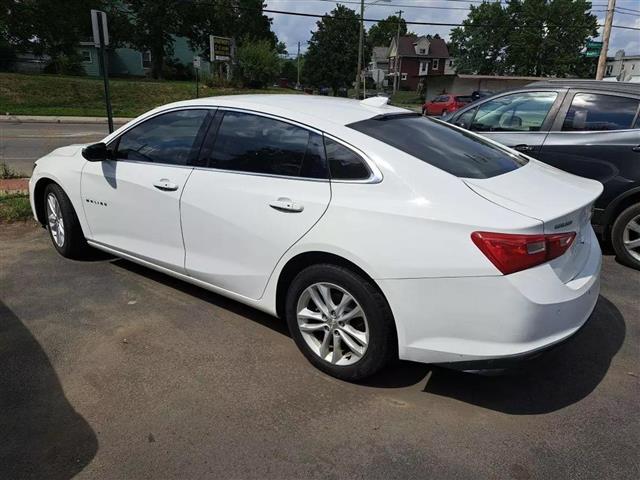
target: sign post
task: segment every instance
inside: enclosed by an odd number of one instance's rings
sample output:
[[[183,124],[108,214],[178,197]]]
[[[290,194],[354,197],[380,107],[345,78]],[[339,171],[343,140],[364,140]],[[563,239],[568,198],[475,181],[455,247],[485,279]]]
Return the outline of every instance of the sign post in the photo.
[[[201,60],[199,56],[194,56],[193,60],[193,64],[195,72],[196,82],[196,98],[199,98],[199,71],[201,67]]]
[[[113,124],[113,116],[110,97],[106,55],[106,48],[109,44],[109,37],[108,33],[106,13],[102,11],[91,9],[91,16],[94,45],[100,49],[99,62],[104,84],[105,98],[108,121],[108,125],[109,133],[112,133],[114,129]]]

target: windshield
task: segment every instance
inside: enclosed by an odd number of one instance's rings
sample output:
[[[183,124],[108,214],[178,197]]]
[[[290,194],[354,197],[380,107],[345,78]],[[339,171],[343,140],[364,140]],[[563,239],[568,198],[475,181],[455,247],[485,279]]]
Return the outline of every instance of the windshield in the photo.
[[[349,127],[383,142],[453,175],[464,178],[489,178],[512,171],[527,163],[527,158],[512,153],[468,132],[456,128],[443,122],[425,117],[418,114],[397,114],[380,116],[350,124]]]

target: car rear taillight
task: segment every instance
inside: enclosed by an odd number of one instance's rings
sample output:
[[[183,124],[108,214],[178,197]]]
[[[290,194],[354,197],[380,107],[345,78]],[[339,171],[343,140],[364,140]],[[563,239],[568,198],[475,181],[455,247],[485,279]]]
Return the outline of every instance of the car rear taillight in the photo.
[[[495,266],[505,275],[527,269],[546,262],[558,257],[565,253],[572,244],[576,236],[575,232],[548,235],[540,234],[535,235],[507,234],[491,232],[473,232],[471,238],[474,243]]]

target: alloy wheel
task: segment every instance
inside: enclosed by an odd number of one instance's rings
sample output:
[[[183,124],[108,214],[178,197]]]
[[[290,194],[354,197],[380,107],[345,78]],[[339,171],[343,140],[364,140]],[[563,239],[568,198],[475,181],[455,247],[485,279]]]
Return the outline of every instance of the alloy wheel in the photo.
[[[59,247],[63,247],[65,238],[65,234],[64,223],[60,206],[56,197],[53,193],[49,193],[47,197],[47,214],[49,229],[55,244]]]
[[[640,214],[630,220],[625,227],[623,233],[623,243],[624,247],[631,257],[640,262]]]
[[[342,366],[351,365],[359,361],[365,355],[369,341],[369,329],[365,313],[359,304],[351,294],[341,287],[334,284],[321,282],[313,284],[305,289],[300,296],[297,303],[297,319],[298,327],[304,340],[312,351],[318,356],[329,363]]]

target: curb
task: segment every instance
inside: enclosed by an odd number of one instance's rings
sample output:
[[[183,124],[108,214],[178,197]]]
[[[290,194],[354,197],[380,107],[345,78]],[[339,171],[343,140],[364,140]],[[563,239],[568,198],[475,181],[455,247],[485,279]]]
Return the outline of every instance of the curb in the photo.
[[[0,123],[49,123],[72,124],[108,124],[106,117],[92,117],[70,116],[38,116],[16,115],[0,115]],[[134,118],[118,117],[113,118],[114,124],[123,125]]]
[[[29,178],[18,178],[14,179],[0,179],[0,192],[13,193],[28,193]]]

